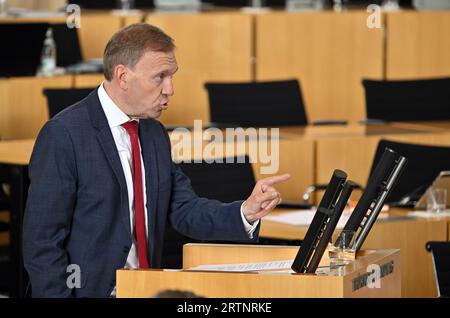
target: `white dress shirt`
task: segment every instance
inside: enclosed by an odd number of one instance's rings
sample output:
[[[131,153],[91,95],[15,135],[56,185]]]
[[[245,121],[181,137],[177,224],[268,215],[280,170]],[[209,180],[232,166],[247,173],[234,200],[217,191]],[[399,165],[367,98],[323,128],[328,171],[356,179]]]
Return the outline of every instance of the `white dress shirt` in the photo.
[[[136,244],[136,240],[133,234],[134,228],[134,193],[132,173],[131,167],[132,163],[132,155],[130,138],[127,131],[121,125],[131,120],[133,120],[121,110],[107,94],[102,83],[98,90],[98,94],[101,105],[105,114],[115,142],[119,155],[125,178],[127,187],[130,217],[131,235],[132,244],[124,267],[132,269],[139,268],[138,258]],[[141,157],[143,181],[144,210],[145,220],[146,234],[148,238],[148,223],[145,172],[144,163],[141,152]],[[246,231],[251,239],[253,237],[253,233],[260,221],[256,221],[252,226],[248,223],[243,214],[241,205],[241,215]]]

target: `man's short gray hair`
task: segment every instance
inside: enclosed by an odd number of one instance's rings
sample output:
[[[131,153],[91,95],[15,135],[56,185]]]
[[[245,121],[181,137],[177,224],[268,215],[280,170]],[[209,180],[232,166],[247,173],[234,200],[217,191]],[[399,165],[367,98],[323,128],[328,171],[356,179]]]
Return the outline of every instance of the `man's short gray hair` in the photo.
[[[104,69],[104,75],[106,80],[111,81],[113,77],[115,67],[120,64],[133,68],[145,53],[145,52],[149,50],[157,52],[163,52],[167,53],[173,51],[175,47],[173,39],[157,27],[144,23],[139,23],[137,24],[133,24],[120,30],[112,36],[105,48],[103,61]]]

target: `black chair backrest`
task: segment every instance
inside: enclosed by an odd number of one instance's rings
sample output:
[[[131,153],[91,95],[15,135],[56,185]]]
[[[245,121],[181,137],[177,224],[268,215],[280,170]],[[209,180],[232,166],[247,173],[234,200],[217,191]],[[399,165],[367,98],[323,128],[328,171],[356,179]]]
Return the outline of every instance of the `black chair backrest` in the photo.
[[[48,23],[0,23],[0,38],[3,44],[0,50],[0,77],[35,76],[41,63],[41,57],[43,45],[48,27]]]
[[[396,203],[404,197],[411,194],[418,199],[432,183],[442,170],[450,170],[450,147],[445,147],[422,145],[396,142],[385,140],[380,140],[377,147],[373,161],[370,175],[371,174],[386,148],[390,148],[401,155],[407,158],[408,162],[398,182],[386,199],[386,203]]]
[[[56,55],[57,59],[56,64],[60,67],[66,67],[70,65],[78,63],[83,61],[83,59],[79,41],[78,30],[77,28],[68,28],[66,24],[54,24],[51,26],[53,33],[53,37],[55,42],[56,48]]]
[[[450,78],[441,78],[439,79],[396,81],[386,81],[364,80],[362,82],[365,89],[367,118],[389,121],[415,121],[438,120],[450,120]]]
[[[296,79],[287,81],[261,82],[231,83],[206,83],[205,86],[208,92],[209,97],[210,119],[213,124],[247,127],[271,127],[282,126],[307,125],[307,119],[299,83]]]
[[[69,106],[85,98],[89,94],[96,88],[92,88],[68,89],[44,89],[43,92],[47,99],[48,108],[49,112],[49,118],[55,117],[55,115]]]
[[[435,273],[438,292],[440,297],[450,297],[450,242],[427,242],[426,247],[427,251],[431,252],[432,256]]]
[[[229,202],[246,199],[252,191],[255,184],[255,179],[251,164],[248,157],[236,157],[232,163],[216,163],[207,163],[204,161],[200,163],[180,163],[179,165],[184,173],[190,178],[192,186],[197,195],[211,199],[215,199],[224,202]],[[184,236],[175,231],[169,222],[167,222],[165,232],[163,251],[162,264],[163,268],[182,268],[182,248],[185,243],[195,243],[200,241]],[[241,161],[244,163],[236,163]]]
[[[251,164],[248,156],[232,158],[234,163],[226,163],[225,158],[222,163],[215,162],[211,163],[201,162],[203,163],[180,163],[179,165],[185,174],[190,178],[193,189],[199,196],[224,202],[231,202],[247,198],[251,193],[255,185],[255,178]]]

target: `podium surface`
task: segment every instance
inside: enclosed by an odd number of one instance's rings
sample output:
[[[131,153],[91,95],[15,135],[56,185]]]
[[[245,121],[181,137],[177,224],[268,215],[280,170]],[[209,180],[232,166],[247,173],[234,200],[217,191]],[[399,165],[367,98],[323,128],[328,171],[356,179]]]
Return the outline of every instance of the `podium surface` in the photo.
[[[329,268],[328,252],[324,254],[318,271],[314,274],[300,274],[277,270],[269,271],[235,272],[192,270],[187,269],[202,265],[234,264],[241,263],[293,260],[299,247],[291,246],[225,245],[219,244],[186,244],[183,251],[183,270],[150,269],[142,270],[130,270],[122,269],[117,271],[117,298],[124,298],[154,297],[160,292],[170,290],[178,290],[189,291],[203,297],[234,298],[323,298],[386,297],[401,297],[401,278],[400,251],[395,249],[385,250],[367,250],[359,252],[356,260],[350,264],[332,269]],[[375,277],[379,277],[379,281],[373,281]]]

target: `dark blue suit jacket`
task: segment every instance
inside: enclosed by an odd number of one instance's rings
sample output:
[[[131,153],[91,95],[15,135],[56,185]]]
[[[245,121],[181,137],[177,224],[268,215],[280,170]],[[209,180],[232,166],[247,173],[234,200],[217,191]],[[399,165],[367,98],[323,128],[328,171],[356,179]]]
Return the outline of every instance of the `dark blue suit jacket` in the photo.
[[[116,270],[124,267],[131,245],[131,234],[126,183],[118,153],[111,131],[95,90],[88,97],[57,115],[43,127],[36,141],[29,168],[30,185],[23,226],[23,253],[25,268],[30,276],[33,297],[108,297],[115,286]],[[185,235],[202,240],[249,240],[240,215],[241,202],[223,203],[198,197],[193,191],[189,180],[176,165],[172,164],[169,138],[164,128],[157,120],[140,120],[139,132],[145,170],[148,219],[148,248],[149,262],[153,268],[160,267],[165,226],[168,217],[176,230]],[[67,270],[69,264],[77,264],[81,270],[81,288],[68,288],[66,280],[71,272]]]

